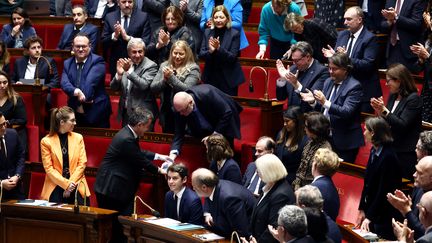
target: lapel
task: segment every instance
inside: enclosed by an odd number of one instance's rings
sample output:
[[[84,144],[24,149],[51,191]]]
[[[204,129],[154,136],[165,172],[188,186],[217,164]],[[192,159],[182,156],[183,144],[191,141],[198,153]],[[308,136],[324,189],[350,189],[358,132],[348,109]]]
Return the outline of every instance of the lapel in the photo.
[[[51,146],[55,155],[56,155],[58,161],[62,169],[63,167],[63,158],[61,150],[61,145],[59,137],[57,134],[54,134],[52,137],[52,142]]]
[[[357,56],[356,55],[358,51],[357,49],[358,49],[363,40],[364,35],[366,30],[366,26],[363,26],[363,28],[358,37],[358,38],[355,43],[353,47],[352,46],[351,57]]]
[[[69,166],[70,168],[73,162],[72,160],[73,158],[77,158],[74,154],[76,150],[77,146],[74,145],[76,145],[75,136],[72,135],[72,133],[69,133],[68,138],[68,154],[69,162]]]
[[[395,94],[390,94],[389,98],[388,99],[387,108],[391,111],[393,109],[394,103],[397,97],[397,95]]]
[[[340,95],[345,88],[348,82],[350,81],[351,77],[352,76],[348,76],[340,85],[338,89],[335,91],[338,91],[334,94],[335,98],[334,96],[334,102],[336,103],[337,100]]]
[[[329,99],[330,99],[331,92],[334,82],[334,80],[330,78],[329,80],[330,81],[326,83],[323,89],[324,90],[323,94],[324,93],[326,98]]]
[[[302,86],[307,87],[309,87],[311,82],[312,82],[313,78],[312,78],[315,74],[315,69],[317,62],[318,61],[314,59],[312,64],[308,70],[304,73],[302,79],[307,81],[304,83],[302,83]]]
[[[232,33],[231,29],[226,29],[225,32],[222,43],[221,42],[221,47],[224,47],[222,48],[228,50],[230,49],[229,46],[231,43],[232,38],[231,33]]]

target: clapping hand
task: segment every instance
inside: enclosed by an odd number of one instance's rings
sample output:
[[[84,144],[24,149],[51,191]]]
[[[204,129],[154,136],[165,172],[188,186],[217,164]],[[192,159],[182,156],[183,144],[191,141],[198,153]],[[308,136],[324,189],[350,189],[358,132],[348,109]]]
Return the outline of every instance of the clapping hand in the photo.
[[[212,53],[220,47],[220,44],[219,37],[215,38],[213,38],[212,35],[209,39],[209,52]]]
[[[335,54],[335,50],[329,45],[327,45],[327,48],[322,48],[322,52],[325,57],[327,58],[331,57]]]
[[[169,32],[166,32],[162,29],[161,28],[158,34],[158,48],[163,48],[161,47],[167,46],[170,40],[170,36]]]

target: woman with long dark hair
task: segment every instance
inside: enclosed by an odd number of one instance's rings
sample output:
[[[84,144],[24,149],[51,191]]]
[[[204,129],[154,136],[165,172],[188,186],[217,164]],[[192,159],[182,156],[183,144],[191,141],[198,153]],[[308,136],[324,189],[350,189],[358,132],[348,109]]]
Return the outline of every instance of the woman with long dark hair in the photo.
[[[19,7],[17,7],[13,12],[11,16],[10,24],[4,25],[1,34],[1,38],[6,44],[7,48],[23,48],[23,43],[31,36],[36,35],[36,32],[32,25],[30,21],[29,16],[25,10]]]

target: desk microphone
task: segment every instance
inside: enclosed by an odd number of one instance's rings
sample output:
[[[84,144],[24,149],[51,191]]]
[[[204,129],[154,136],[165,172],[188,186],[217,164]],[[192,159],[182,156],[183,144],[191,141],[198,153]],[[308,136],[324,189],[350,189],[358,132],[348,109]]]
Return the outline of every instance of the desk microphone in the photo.
[[[78,183],[78,184],[75,190],[75,194],[74,209],[74,213],[78,214],[80,210],[79,208],[78,201],[78,197],[77,199],[79,188],[82,182],[82,181],[81,179]],[[86,198],[86,187],[84,187],[84,207],[82,208],[87,209]]]
[[[134,204],[133,213],[131,216],[133,217],[133,219],[137,220],[138,216],[136,213],[136,203],[137,199],[139,199],[143,205],[147,207],[151,212],[153,216],[158,217],[160,217],[161,216],[159,212],[154,209],[144,202],[139,196],[135,196],[134,200]]]
[[[47,64],[49,69],[49,75],[52,75],[53,74],[53,70],[51,65],[47,58],[43,56],[39,56],[37,59],[36,63],[36,67],[35,74],[36,74],[35,85],[40,85],[39,70],[38,64],[41,57]]]
[[[0,214],[1,212],[1,205],[2,199],[3,189],[2,180],[0,180]]]

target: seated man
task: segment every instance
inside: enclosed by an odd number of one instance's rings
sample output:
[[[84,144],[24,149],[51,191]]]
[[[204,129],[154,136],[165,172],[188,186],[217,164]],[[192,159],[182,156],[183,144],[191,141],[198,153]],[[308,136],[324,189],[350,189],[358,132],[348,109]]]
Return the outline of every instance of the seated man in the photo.
[[[42,56],[42,50],[43,42],[41,38],[37,36],[32,36],[27,39],[24,44],[24,49],[29,54],[19,58],[15,61],[13,73],[12,80],[17,83],[21,83],[20,79],[35,79],[37,78],[44,79],[44,85],[45,85],[51,88],[59,88],[60,86],[56,63],[53,58]]]
[[[229,96],[213,86],[206,84],[194,86],[184,92],[178,92],[173,99],[173,107],[175,111],[175,135],[171,146],[170,157],[174,160],[179,153],[186,133],[199,138],[204,138],[213,133],[218,133],[223,135],[232,145],[234,138],[240,138],[240,119],[239,114],[242,110],[242,107]]]
[[[208,228],[218,234],[228,237],[230,236],[232,231],[237,231],[240,236],[248,238],[252,235],[251,234],[248,228],[251,214],[256,201],[252,193],[242,186],[236,183],[230,181],[220,180],[218,178],[212,171],[204,168],[199,168],[192,173],[192,185],[198,196],[206,198],[204,208],[207,209],[205,213],[205,223]]]
[[[184,164],[178,163],[180,164],[173,164],[167,168],[167,180],[170,191],[167,192],[165,198],[165,217],[172,218],[180,221],[184,223],[190,223],[199,225],[203,225],[203,212],[202,207],[201,200],[194,191],[187,187],[186,185],[188,177],[188,168]]]
[[[75,112],[77,121],[77,125],[84,127],[94,127],[109,128],[109,119],[111,112],[111,106],[109,98],[106,92],[104,83],[105,79],[105,62],[103,58],[90,52],[91,45],[89,37],[82,33],[78,33],[73,40],[73,44],[74,56],[64,61],[64,66],[61,83],[62,90],[68,95],[68,104]]]
[[[64,50],[72,50],[72,42],[75,35],[79,33],[83,33],[87,34],[90,39],[92,48],[92,52],[96,52],[98,41],[98,29],[95,25],[86,22],[87,18],[88,18],[87,11],[82,5],[74,5],[72,9],[73,24],[67,24],[65,25],[57,47],[57,49]]]
[[[20,180],[24,173],[25,166],[24,151],[20,142],[17,132],[13,129],[7,128],[7,122],[3,114],[0,111],[0,137],[3,137],[0,140],[0,183],[3,190],[3,199],[24,199],[25,197]]]
[[[147,108],[153,115],[156,119],[158,112],[158,108],[154,94],[150,91],[150,86],[158,70],[158,65],[146,57],[145,56],[145,42],[140,38],[131,38],[127,45],[127,49],[129,58],[120,58],[117,62],[117,72],[110,84],[111,89],[117,91],[122,91],[121,94],[118,110],[118,120],[122,119],[122,126],[128,125],[128,119],[129,115],[133,109],[139,106]],[[149,131],[153,131],[154,123],[154,118]]]

